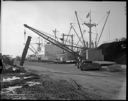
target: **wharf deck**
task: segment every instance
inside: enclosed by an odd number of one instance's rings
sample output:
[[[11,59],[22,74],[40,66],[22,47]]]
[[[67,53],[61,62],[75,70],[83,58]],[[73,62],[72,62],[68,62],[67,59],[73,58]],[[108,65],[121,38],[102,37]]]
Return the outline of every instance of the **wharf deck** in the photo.
[[[102,66],[107,66],[111,65],[116,64],[115,62],[107,61],[93,61],[93,63],[97,63],[101,65]]]

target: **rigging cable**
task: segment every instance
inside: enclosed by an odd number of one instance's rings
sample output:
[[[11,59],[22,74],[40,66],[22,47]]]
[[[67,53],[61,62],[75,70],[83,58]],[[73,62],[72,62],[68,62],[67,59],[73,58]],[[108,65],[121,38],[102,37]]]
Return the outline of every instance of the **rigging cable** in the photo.
[[[79,40],[79,42],[80,40],[83,45],[83,42],[82,41],[75,29],[73,25],[72,26],[72,27]]]

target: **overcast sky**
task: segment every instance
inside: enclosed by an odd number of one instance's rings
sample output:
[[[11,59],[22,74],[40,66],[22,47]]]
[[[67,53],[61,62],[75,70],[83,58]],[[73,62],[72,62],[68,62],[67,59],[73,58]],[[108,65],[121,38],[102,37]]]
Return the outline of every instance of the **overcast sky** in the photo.
[[[97,32],[100,34],[103,25],[105,21],[106,13],[109,9],[110,10],[110,14],[108,19],[102,36],[100,42],[100,44],[107,41],[113,40],[116,38],[126,37],[126,2],[97,2],[77,1],[36,1],[38,2],[26,1],[17,2],[15,1],[4,1],[6,2],[2,2],[2,25],[1,29],[2,35],[2,53],[5,54],[9,54],[14,56],[21,55],[24,47],[24,28],[23,24],[26,24],[42,31],[44,31],[48,33],[53,34],[52,30],[57,29],[58,31],[57,36],[60,37],[62,33],[68,33],[70,26],[70,22],[74,23],[75,28],[79,34],[80,36],[80,32],[77,23],[76,17],[74,12],[77,11],[79,19],[81,24],[82,30],[86,30],[86,33],[84,33],[84,37],[85,41],[89,41],[88,34],[88,30],[86,26],[82,25],[83,22],[88,22],[88,18],[86,18],[87,13],[91,10],[92,22],[99,23]],[[33,40],[36,36],[36,34],[35,34],[30,31],[26,29],[28,35],[31,35]],[[95,38],[95,34],[93,34],[92,37],[93,41]],[[75,42],[79,41],[75,37]]]

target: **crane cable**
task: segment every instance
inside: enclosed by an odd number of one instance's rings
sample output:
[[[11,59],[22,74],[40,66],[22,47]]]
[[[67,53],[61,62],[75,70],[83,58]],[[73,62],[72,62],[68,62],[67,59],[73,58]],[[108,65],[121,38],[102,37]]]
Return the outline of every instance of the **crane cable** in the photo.
[[[79,42],[80,40],[83,45],[83,42],[82,41],[75,29],[73,25],[72,26],[72,27],[74,31],[79,39]]]
[[[37,54],[30,46],[29,49],[30,50],[37,56]]]
[[[79,38],[79,40],[76,45],[78,45],[81,40]],[[84,36],[84,31],[83,34]]]

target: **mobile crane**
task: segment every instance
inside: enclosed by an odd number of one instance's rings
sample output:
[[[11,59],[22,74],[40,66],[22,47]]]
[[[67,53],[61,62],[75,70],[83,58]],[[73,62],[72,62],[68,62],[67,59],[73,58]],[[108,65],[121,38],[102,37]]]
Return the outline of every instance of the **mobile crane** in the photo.
[[[24,28],[25,27],[32,31],[41,37],[55,45],[64,50],[72,54],[74,57],[76,61],[77,68],[80,68],[82,71],[84,67],[85,69],[88,64],[89,62],[89,64],[93,64],[92,61],[88,61],[84,59],[82,55],[81,55],[77,52],[76,52],[68,47],[66,44],[62,43],[47,35],[46,34],[45,32],[42,32],[34,28],[29,26],[26,24],[24,24]],[[98,68],[100,67],[96,66],[93,68],[89,68],[92,69],[100,69]],[[89,69],[88,67],[87,70]]]

